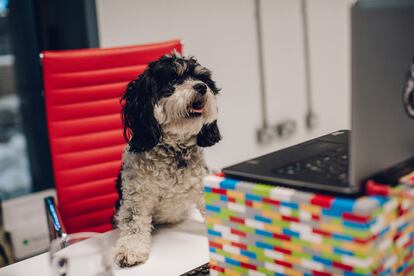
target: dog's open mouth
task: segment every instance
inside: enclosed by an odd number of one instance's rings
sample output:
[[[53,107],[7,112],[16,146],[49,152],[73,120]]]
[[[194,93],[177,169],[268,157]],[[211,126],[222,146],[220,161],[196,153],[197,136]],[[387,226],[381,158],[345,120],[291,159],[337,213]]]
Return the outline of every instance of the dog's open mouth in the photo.
[[[190,117],[196,117],[201,116],[204,110],[204,105],[205,105],[204,101],[200,100],[195,100],[189,108],[189,113]]]

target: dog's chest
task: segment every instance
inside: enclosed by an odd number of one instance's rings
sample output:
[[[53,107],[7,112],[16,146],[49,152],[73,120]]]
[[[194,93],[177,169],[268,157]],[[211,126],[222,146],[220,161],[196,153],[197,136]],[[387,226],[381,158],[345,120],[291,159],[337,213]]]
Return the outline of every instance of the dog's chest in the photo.
[[[195,149],[179,156],[159,149],[137,157],[136,162],[137,167],[136,168],[139,172],[140,177],[145,177],[147,181],[151,182],[154,190],[158,190],[159,194],[177,194],[189,192],[194,189],[199,190],[202,186],[202,179],[207,173],[206,164],[201,150]]]
[[[206,173],[206,169],[205,162],[201,153],[196,152],[187,155],[179,156],[168,156],[163,159],[164,162],[159,163],[160,170],[156,173],[160,176],[160,185],[167,189],[180,189],[178,188],[186,189],[190,188],[196,185],[201,184],[202,178]]]

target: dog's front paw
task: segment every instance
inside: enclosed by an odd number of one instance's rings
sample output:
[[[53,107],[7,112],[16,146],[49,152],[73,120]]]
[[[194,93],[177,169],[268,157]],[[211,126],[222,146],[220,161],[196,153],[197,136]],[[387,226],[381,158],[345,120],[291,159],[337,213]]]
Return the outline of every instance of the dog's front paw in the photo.
[[[142,237],[132,236],[124,236],[119,239],[117,245],[115,252],[114,258],[117,265],[121,267],[131,267],[144,262],[148,259],[150,247],[149,244],[149,240]]]
[[[135,266],[136,265],[145,262],[148,258],[149,253],[137,252],[137,251],[126,248],[120,248],[115,254],[115,261],[118,266],[122,268]]]

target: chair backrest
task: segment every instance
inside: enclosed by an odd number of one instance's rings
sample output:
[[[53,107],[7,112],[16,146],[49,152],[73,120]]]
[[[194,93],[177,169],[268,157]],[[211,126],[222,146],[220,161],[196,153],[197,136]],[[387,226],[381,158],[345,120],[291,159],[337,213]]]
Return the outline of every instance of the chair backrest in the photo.
[[[115,186],[115,181],[121,165],[121,158],[125,143],[120,113],[121,108],[120,99],[128,82],[134,79],[145,70],[148,63],[173,50],[182,51],[182,46],[179,40],[160,43],[116,48],[54,51],[44,51],[42,60],[43,68],[44,90],[49,136],[58,206],[64,224],[68,233],[84,231],[104,232],[112,228],[111,221],[114,211],[114,205],[118,195]]]

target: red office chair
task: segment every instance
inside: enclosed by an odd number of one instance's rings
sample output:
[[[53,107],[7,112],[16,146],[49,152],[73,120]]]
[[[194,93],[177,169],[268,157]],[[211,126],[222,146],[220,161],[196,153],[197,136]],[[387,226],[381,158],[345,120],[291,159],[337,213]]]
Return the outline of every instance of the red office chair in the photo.
[[[128,82],[143,72],[149,62],[158,58],[163,54],[170,53],[175,49],[181,53],[182,46],[180,41],[176,40],[161,43],[117,48],[55,51],[46,51],[42,53],[43,72],[47,119],[56,191],[59,207],[55,208],[53,197],[45,199],[52,237],[60,236],[65,233],[85,231],[102,232],[112,229],[111,221],[117,196],[115,181],[121,165],[121,155],[125,145],[120,114],[121,107],[119,100]]]

